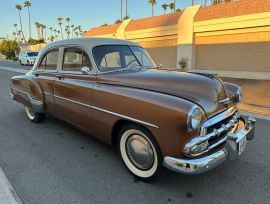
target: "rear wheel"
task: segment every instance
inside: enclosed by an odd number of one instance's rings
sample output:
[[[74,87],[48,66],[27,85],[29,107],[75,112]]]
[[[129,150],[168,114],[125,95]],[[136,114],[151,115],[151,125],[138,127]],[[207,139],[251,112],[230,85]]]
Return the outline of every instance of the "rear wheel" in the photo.
[[[45,114],[44,113],[40,113],[36,112],[31,108],[25,106],[25,110],[28,118],[33,122],[38,123],[42,122],[45,118]]]
[[[120,131],[118,139],[118,150],[121,157],[125,165],[131,174],[132,173],[135,177],[146,182],[151,182],[158,178],[161,174],[163,170],[162,162],[163,158],[159,147],[157,143],[151,133],[146,129],[140,126],[131,124],[126,126]]]

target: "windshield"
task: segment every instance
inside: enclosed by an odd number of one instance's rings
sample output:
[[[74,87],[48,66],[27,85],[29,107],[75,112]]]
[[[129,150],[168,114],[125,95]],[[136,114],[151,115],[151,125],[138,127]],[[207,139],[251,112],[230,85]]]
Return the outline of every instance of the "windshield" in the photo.
[[[29,52],[26,54],[30,57],[33,57],[38,56],[38,52]]]
[[[135,46],[117,45],[105,45],[103,46],[99,46],[94,48],[93,51],[93,55],[97,66],[99,70],[99,71],[103,72],[110,71],[126,69],[149,68],[151,68],[156,67],[154,63],[147,53],[143,48]]]

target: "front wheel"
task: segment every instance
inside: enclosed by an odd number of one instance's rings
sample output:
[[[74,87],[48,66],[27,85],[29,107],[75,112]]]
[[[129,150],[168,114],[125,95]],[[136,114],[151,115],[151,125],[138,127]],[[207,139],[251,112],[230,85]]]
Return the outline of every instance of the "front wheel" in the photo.
[[[120,131],[118,139],[118,150],[121,157],[125,165],[129,171],[136,177],[146,182],[151,182],[158,178],[161,174],[163,170],[162,162],[163,158],[159,147],[157,143],[151,133],[151,132],[140,126],[131,124],[126,126]]]
[[[25,106],[25,110],[28,118],[33,122],[38,123],[42,122],[45,118],[45,114],[44,113],[40,113],[36,112],[31,108]]]

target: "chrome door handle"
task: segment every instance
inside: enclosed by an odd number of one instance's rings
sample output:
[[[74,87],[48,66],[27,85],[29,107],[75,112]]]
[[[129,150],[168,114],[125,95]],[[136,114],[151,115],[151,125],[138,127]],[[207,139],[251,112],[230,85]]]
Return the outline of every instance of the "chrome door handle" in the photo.
[[[63,76],[61,75],[55,75],[55,77],[61,80],[62,78],[63,80]]]

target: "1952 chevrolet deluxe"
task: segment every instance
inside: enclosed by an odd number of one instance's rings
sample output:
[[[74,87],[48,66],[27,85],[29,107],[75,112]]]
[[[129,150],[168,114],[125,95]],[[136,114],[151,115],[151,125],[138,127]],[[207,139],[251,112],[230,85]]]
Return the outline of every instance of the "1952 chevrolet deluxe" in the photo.
[[[157,67],[145,50],[136,43],[122,40],[101,38],[84,38],[60,41],[48,45],[40,52],[32,70],[25,75],[13,77],[11,81],[11,98],[23,104],[29,119],[34,122],[40,122],[44,120],[46,113],[62,119],[99,139],[116,147],[127,169],[137,177],[145,181],[151,181],[159,176],[165,167],[176,172],[187,174],[199,174],[210,170],[227,160],[235,159],[242,153],[248,140],[253,139],[255,118],[240,116],[236,106],[242,97],[241,88],[233,84],[223,82],[212,73],[196,73],[167,70]]]

